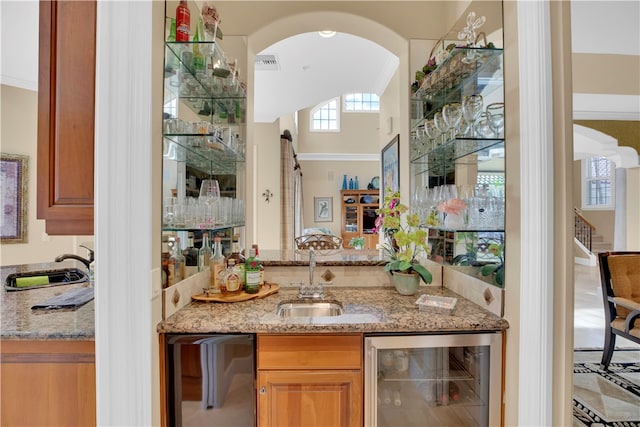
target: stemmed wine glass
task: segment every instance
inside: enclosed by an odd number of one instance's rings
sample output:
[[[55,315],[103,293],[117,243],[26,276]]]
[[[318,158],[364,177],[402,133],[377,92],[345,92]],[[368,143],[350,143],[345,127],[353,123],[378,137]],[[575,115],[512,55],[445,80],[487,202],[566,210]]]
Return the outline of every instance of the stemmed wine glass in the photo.
[[[457,132],[458,127],[462,118],[462,105],[458,102],[452,102],[445,105],[442,110],[442,117],[449,130],[451,131],[451,138],[454,138]]]
[[[434,149],[439,145],[438,142],[438,138],[439,138],[441,134],[440,130],[436,127],[433,119],[430,119],[425,122],[424,129],[425,133],[432,141],[432,145]]]
[[[488,121],[491,128],[494,132],[496,137],[500,137],[503,131],[504,127],[504,103],[500,102],[496,102],[489,105],[486,110],[487,114]]]
[[[464,118],[470,126],[471,137],[475,136],[474,135],[474,127],[477,120],[483,108],[483,96],[479,94],[465,95],[462,102],[462,113]]]
[[[448,130],[448,126],[444,120],[443,116],[441,111],[439,111],[435,113],[433,120],[435,127],[440,133],[442,142],[441,144],[448,142],[446,138]]]
[[[219,184],[217,180],[209,179],[204,179],[201,184],[199,196],[199,201],[203,203],[204,214],[203,217],[205,223],[209,225],[213,224],[214,222],[213,208],[216,201],[218,201],[220,197],[220,193]]]

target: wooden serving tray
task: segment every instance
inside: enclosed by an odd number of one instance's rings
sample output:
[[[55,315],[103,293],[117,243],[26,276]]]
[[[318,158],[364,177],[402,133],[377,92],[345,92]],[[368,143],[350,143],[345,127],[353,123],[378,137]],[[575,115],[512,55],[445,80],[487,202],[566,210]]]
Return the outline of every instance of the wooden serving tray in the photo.
[[[277,292],[280,288],[279,284],[271,283],[266,283],[261,286],[259,292],[255,294],[249,294],[244,291],[235,295],[230,295],[214,294],[208,295],[204,293],[193,295],[192,299],[200,301],[211,302],[219,302],[228,303],[245,301],[257,298],[262,298]]]

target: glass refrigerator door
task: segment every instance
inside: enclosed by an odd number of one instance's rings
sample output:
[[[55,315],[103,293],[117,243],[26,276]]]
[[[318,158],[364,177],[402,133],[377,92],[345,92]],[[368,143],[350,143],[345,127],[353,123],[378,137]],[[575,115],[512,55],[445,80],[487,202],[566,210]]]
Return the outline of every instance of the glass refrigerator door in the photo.
[[[501,368],[501,333],[483,333],[476,334],[366,337],[365,342],[366,359],[365,364],[365,425],[374,427],[419,426],[485,426],[500,424]]]

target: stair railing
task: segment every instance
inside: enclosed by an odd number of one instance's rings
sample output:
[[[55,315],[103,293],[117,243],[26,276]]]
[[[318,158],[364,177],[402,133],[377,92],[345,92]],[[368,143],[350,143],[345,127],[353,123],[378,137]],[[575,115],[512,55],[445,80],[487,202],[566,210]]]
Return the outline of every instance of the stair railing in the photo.
[[[595,230],[595,226],[588,222],[581,214],[578,208],[574,208],[574,237],[579,241],[592,253],[592,242],[593,234]]]

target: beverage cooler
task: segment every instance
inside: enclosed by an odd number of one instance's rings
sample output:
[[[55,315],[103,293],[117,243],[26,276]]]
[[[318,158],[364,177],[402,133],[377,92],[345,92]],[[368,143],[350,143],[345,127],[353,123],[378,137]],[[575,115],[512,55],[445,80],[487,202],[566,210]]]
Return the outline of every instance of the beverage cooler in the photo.
[[[502,341],[500,332],[492,333],[437,335],[374,336],[365,337],[365,425],[373,427],[420,426],[491,426],[500,424],[501,410],[501,373]]]

